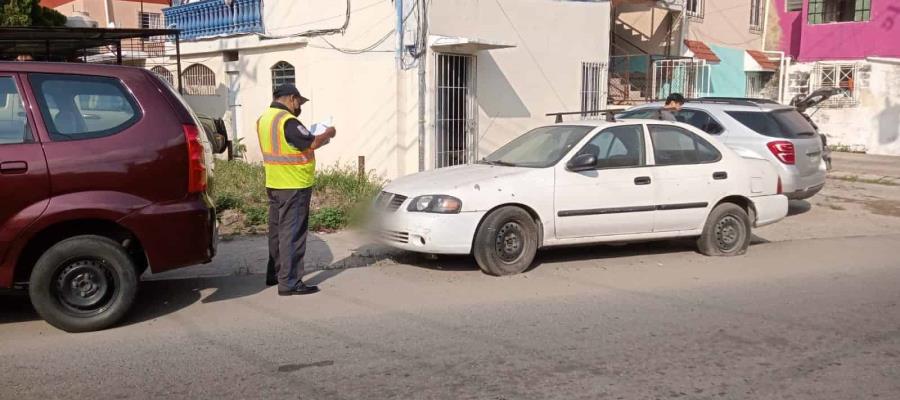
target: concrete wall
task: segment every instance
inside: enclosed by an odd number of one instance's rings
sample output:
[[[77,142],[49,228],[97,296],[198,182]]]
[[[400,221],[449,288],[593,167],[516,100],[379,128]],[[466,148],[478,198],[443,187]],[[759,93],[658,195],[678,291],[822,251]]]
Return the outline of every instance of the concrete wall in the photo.
[[[710,66],[710,96],[735,97],[742,97],[746,95],[745,55],[748,53],[743,49],[713,45],[709,46],[721,60],[718,64],[714,64]]]
[[[869,56],[900,57],[900,41],[896,40],[900,32],[900,2],[893,0],[871,0],[871,21],[818,24],[808,24],[807,14],[809,3],[804,1],[803,11],[787,12],[785,8],[785,0],[774,0],[774,11],[778,16],[778,22],[783,32],[779,50],[784,51],[800,61],[830,60],[839,59],[862,59]]]
[[[750,0],[704,0],[704,19],[684,18],[685,39],[702,41],[710,45],[715,45],[746,49],[762,49],[762,34],[750,32]]]
[[[334,50],[321,38],[288,37],[308,30],[340,27],[344,21],[345,3],[328,0],[304,0],[292,2],[266,2],[263,16],[267,35],[278,38],[264,40],[251,36],[181,43],[183,69],[196,62],[213,69],[217,80],[216,96],[186,96],[193,109],[210,115],[237,118],[238,130],[250,161],[261,160],[254,123],[271,101],[271,66],[284,59],[296,69],[296,84],[310,100],[300,118],[308,125],[333,115],[339,137],[316,154],[319,164],[356,163],[357,156],[365,156],[367,168],[390,178],[418,172],[418,78],[415,70],[400,71],[395,52],[397,41],[395,33],[369,53],[347,54]],[[515,48],[477,52],[478,153],[480,158],[530,128],[553,121],[544,113],[580,109],[581,65],[583,61],[607,62],[609,3],[560,2],[549,0],[509,0],[493,1],[459,0],[431,3],[431,36],[459,36],[512,44]],[[396,11],[391,1],[355,6],[347,33],[326,37],[335,47],[355,50],[369,46],[392,31],[396,23]],[[430,51],[425,60],[427,64],[427,167],[432,166],[433,143],[434,53]],[[237,115],[231,116],[228,105],[228,69],[238,72],[240,84]],[[222,51],[238,50],[239,62],[228,65],[223,61]]]
[[[59,2],[47,3],[53,6],[54,9],[67,16],[72,16],[76,12],[87,12],[92,19],[97,20],[100,28],[107,27],[109,21],[107,17],[106,11],[103,0],[75,0],[59,4]],[[141,11],[141,3],[137,1],[125,0],[112,0],[110,12],[117,28],[140,28],[139,12]],[[169,6],[158,2],[147,1],[143,3],[143,8],[144,12],[162,14],[162,9]]]
[[[668,41],[668,32],[673,26],[678,27],[679,16],[675,13],[670,17],[670,12],[663,8],[657,7],[655,2],[648,1],[633,3],[623,3],[615,6],[613,22],[613,31],[618,35],[617,42],[617,48],[611,49],[613,54],[633,54],[638,49],[650,54],[666,54],[666,45]],[[681,33],[678,29],[673,29],[670,45],[670,52],[673,54],[677,53],[680,46],[679,40]],[[620,40],[623,36],[627,41]]]
[[[855,150],[863,150],[869,153],[887,155],[900,155],[900,60],[896,59],[892,62],[862,61],[868,69],[868,80],[858,79],[858,105],[844,108],[820,108],[812,117],[822,132],[829,136],[829,144],[848,146]],[[816,63],[799,63],[791,66],[791,73],[809,73]]]
[[[514,48],[478,52],[477,86],[479,113],[478,159],[530,129],[554,121],[545,113],[580,110],[581,70],[582,62],[608,62],[610,3],[564,2],[544,0],[502,0],[496,1],[457,0],[432,3],[431,30],[432,35],[461,36],[515,45]],[[434,92],[430,90],[427,98],[434,99]],[[433,107],[429,107],[429,118],[433,112]]]

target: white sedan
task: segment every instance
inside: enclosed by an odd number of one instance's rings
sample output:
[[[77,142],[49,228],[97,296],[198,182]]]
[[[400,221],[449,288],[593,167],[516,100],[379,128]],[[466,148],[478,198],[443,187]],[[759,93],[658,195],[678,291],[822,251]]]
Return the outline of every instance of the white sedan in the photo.
[[[537,250],[544,247],[607,242],[629,242],[681,237],[698,237],[699,250],[706,255],[727,256],[745,254],[751,240],[751,228],[778,222],[788,214],[788,200],[781,192],[781,179],[767,160],[742,157],[705,133],[684,124],[646,120],[631,120],[615,122],[583,121],[540,127],[520,136],[477,163],[412,174],[389,183],[376,201],[378,228],[382,240],[393,247],[416,252],[442,254],[473,254],[482,271],[496,276],[520,273],[531,265]]]

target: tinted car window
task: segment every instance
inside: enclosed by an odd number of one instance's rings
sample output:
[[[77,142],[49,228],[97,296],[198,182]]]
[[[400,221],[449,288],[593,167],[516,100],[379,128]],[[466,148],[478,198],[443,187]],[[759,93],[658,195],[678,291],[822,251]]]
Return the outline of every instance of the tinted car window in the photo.
[[[678,165],[708,163],[718,161],[722,155],[707,141],[688,131],[674,126],[662,125],[650,125],[650,131],[657,165]]]
[[[20,144],[30,141],[31,137],[23,102],[15,83],[11,76],[0,77],[0,145],[7,144]]]
[[[51,138],[58,141],[97,138],[115,134],[134,124],[140,117],[140,112],[134,100],[117,79],[102,77],[70,75],[35,74],[28,76],[37,97],[39,107]]]
[[[615,168],[641,166],[644,162],[643,145],[643,131],[641,125],[633,125],[629,126],[617,126],[606,129],[592,138],[576,155],[593,154],[597,160],[597,168]]]
[[[716,135],[722,133],[723,127],[713,118],[707,113],[701,110],[683,109],[677,113],[676,118],[680,121],[693,126],[707,133]]]
[[[748,128],[760,134],[771,137],[782,138],[795,138],[815,135],[815,130],[811,124],[798,112],[794,110],[783,110],[785,111],[765,112],[726,111],[727,114]]]
[[[640,109],[628,111],[616,115],[617,119],[659,119],[659,108],[643,108],[645,109]]]

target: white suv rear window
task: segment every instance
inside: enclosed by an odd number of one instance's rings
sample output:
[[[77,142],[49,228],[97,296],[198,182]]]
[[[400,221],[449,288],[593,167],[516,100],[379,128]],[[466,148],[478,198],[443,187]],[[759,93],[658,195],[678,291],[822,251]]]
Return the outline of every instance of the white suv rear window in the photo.
[[[764,112],[740,111],[726,111],[727,114],[748,128],[760,134],[771,137],[792,139],[796,138],[814,136],[816,133],[814,128],[800,113],[794,110],[782,110],[784,111]]]

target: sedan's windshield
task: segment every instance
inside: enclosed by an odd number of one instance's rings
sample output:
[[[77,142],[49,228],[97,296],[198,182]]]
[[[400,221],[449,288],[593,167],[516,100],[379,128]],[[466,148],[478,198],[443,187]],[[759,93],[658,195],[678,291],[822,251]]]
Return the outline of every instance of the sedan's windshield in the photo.
[[[497,165],[542,168],[554,165],[578,143],[594,127],[586,126],[549,126],[535,129],[515,139],[483,159],[482,162]]]

